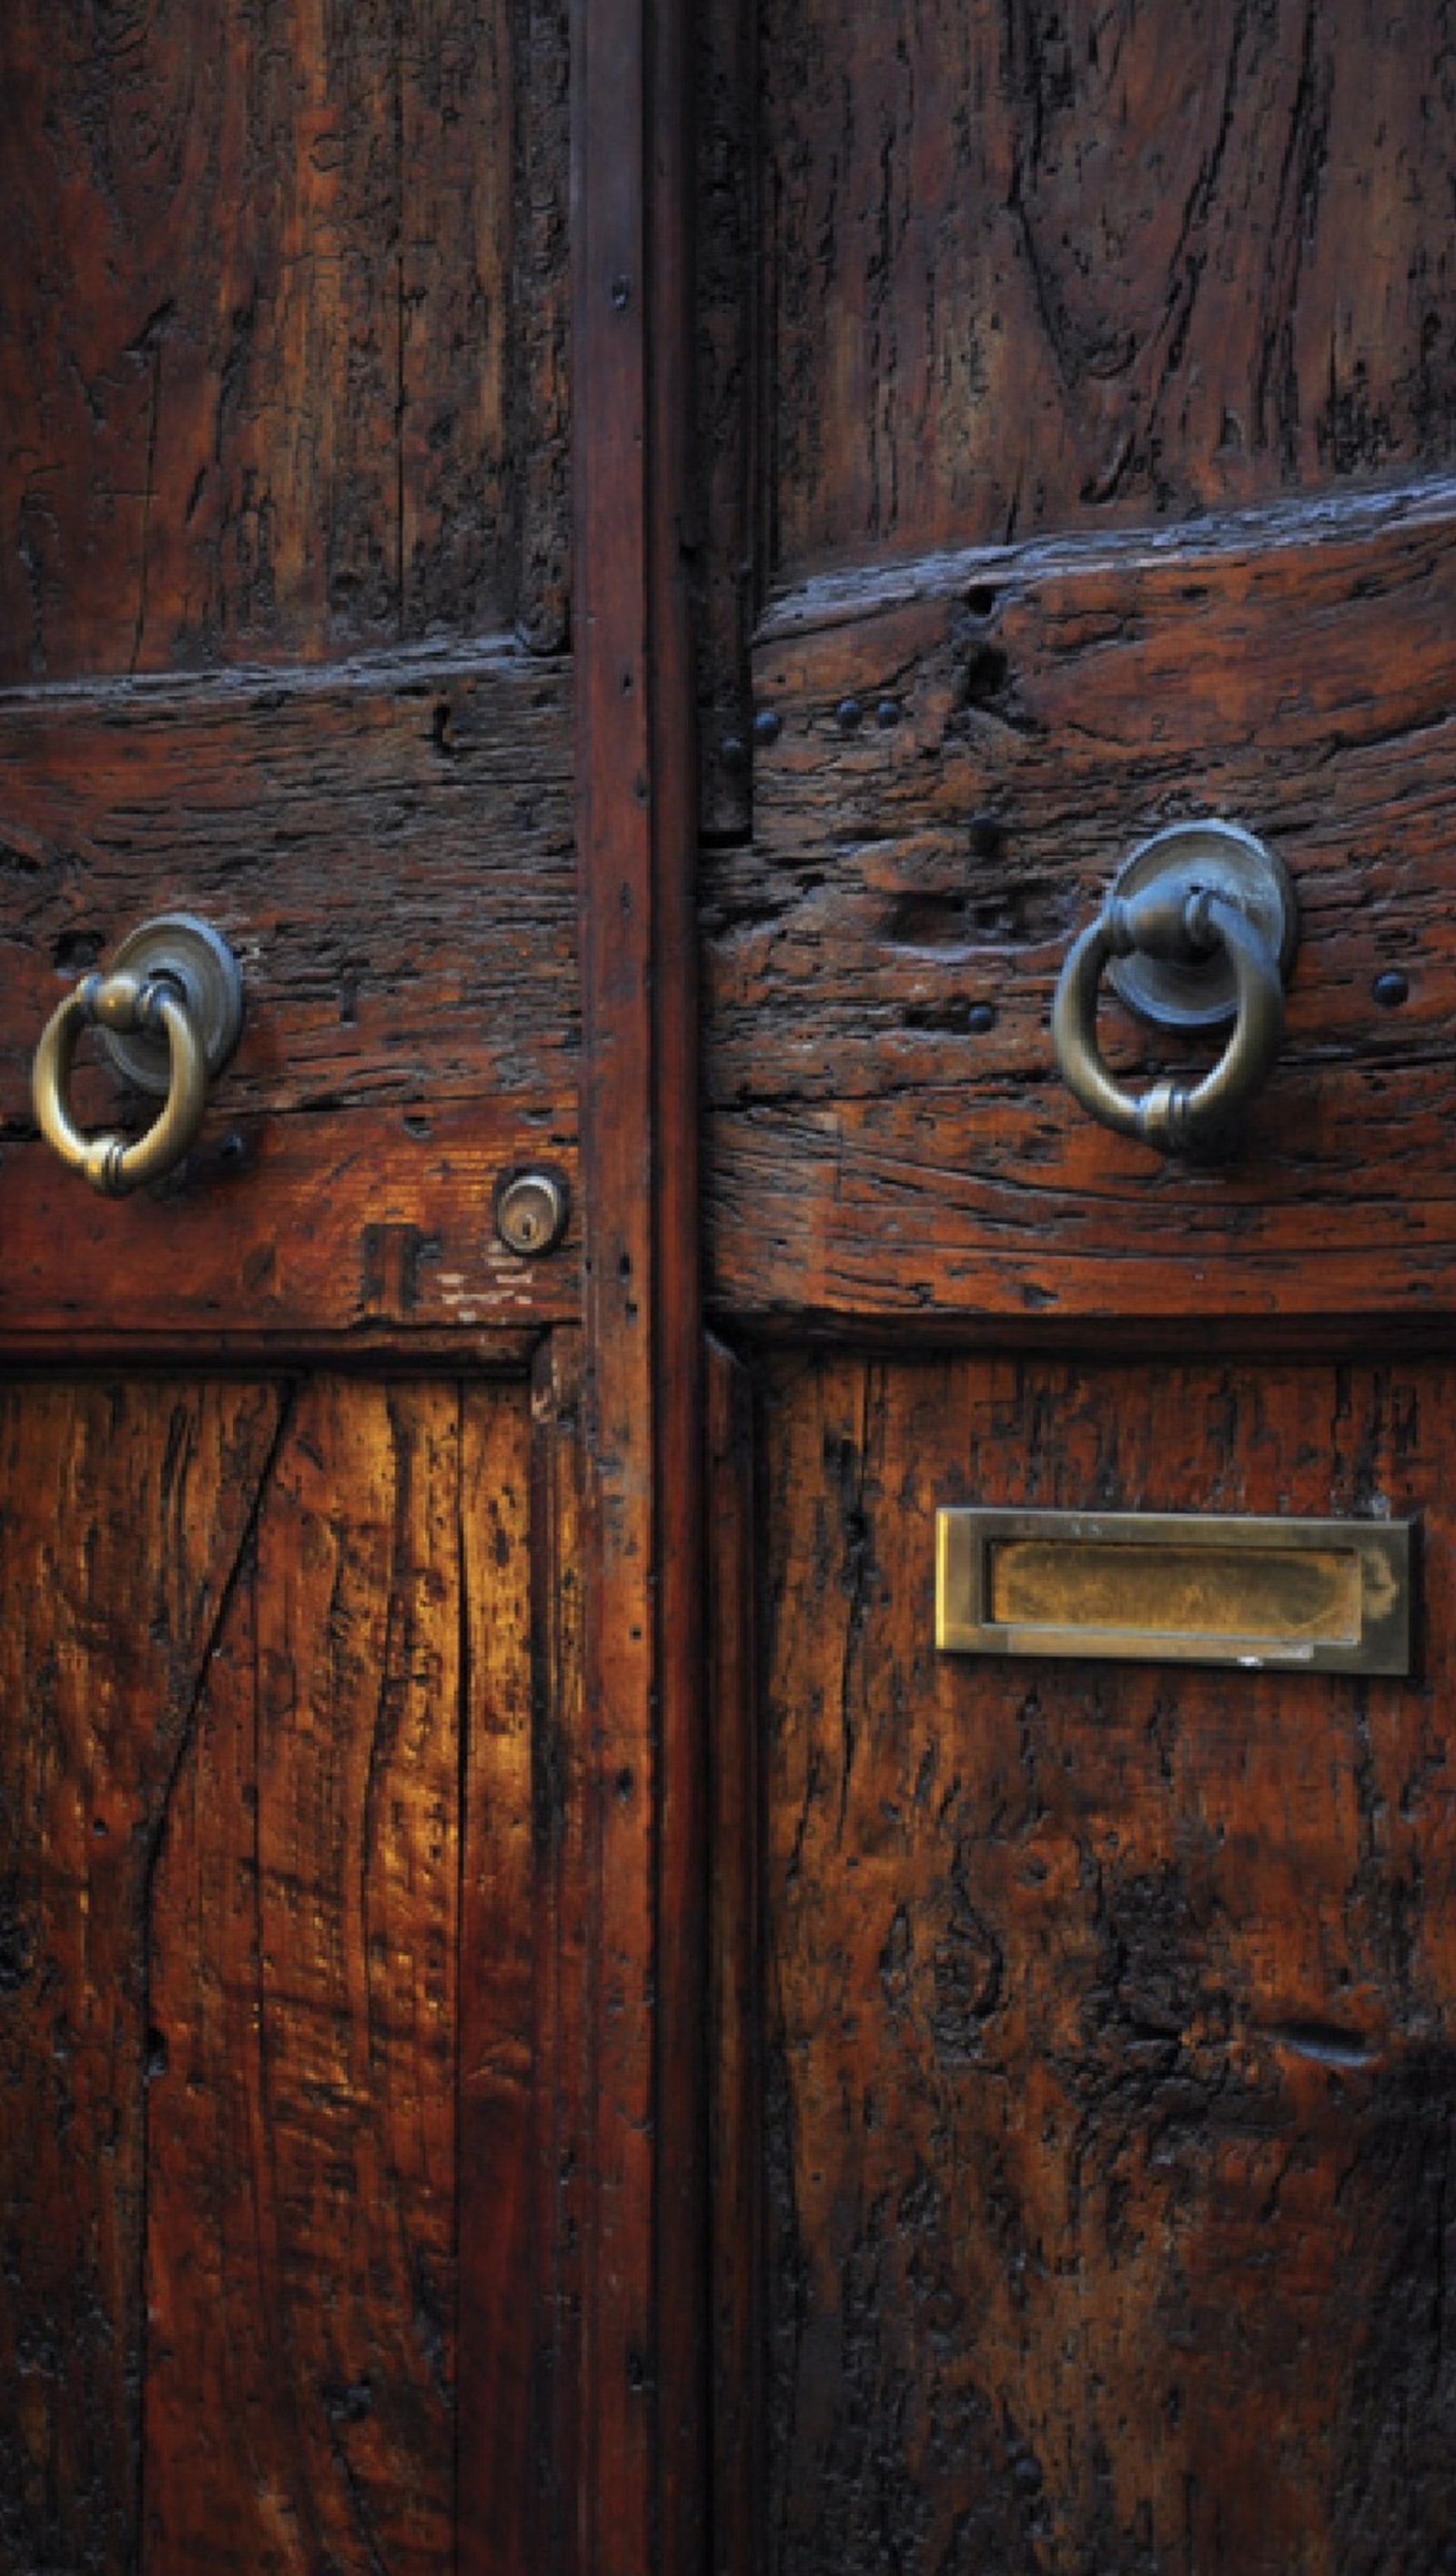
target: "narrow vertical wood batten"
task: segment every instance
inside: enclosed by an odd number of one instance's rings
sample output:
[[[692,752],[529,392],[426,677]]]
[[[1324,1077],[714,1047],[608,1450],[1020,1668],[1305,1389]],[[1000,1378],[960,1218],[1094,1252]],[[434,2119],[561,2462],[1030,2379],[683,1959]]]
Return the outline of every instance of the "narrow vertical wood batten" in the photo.
[[[689,452],[685,13],[676,0],[579,0],[574,15],[574,415],[595,429],[577,443],[574,612],[583,1055],[586,1799],[596,1945],[584,2043],[591,2057],[592,2136],[580,2361],[585,2406],[574,2565],[597,2576],[688,2570],[701,2559],[704,2428],[703,1802],[699,1710],[700,1502],[692,715],[685,534]]]

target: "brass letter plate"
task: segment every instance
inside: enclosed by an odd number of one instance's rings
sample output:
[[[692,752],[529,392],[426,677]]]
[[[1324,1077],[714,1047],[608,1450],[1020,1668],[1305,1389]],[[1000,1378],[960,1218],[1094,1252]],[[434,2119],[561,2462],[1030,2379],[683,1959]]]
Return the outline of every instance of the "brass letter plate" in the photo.
[[[937,1515],[937,1646],[944,1651],[1406,1674],[1410,1668],[1410,1523],[987,1509],[944,1509]]]

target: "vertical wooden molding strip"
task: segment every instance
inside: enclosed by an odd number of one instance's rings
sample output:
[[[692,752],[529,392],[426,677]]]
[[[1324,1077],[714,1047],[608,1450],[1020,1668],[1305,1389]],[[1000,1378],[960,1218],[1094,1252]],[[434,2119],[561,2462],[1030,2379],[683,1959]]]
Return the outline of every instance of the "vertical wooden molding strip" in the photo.
[[[702,1999],[704,1966],[700,1696],[700,1312],[697,1231],[693,706],[683,537],[689,446],[686,17],[680,0],[576,0],[573,17],[573,253],[575,469],[578,861],[581,911],[584,1286],[586,1851],[598,1937],[586,2007],[594,2065],[580,2358],[584,2411],[576,2536],[580,2576],[673,2576],[701,2564],[704,2486],[705,2245]]]
[[[754,1412],[748,1374],[725,1346],[710,1340],[707,1353],[707,1526],[710,1530],[706,1656],[710,1798],[709,1978],[713,2397],[711,2412],[712,2576],[754,2576],[761,2563],[762,2501],[766,2489],[764,2355],[761,2289],[764,2261],[761,1875],[756,1593],[759,1549],[754,1506]]]

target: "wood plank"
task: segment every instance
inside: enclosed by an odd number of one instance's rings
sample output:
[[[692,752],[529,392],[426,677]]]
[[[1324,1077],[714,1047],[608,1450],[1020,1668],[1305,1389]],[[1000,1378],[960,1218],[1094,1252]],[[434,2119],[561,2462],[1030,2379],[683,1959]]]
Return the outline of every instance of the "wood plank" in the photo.
[[[536,2151],[533,2158],[536,2359],[532,2383],[533,2550],[519,2563],[568,2570],[579,2565],[589,2396],[581,2368],[591,2266],[594,2260],[592,2143],[597,2102],[596,1927],[600,1880],[593,1721],[585,1697],[584,1631],[587,1567],[581,1335],[570,1330],[551,1333],[538,1352],[532,1377],[531,1550],[533,1669],[532,1771],[535,1878],[533,1913]]]
[[[707,1631],[710,1767],[710,1946],[708,1983],[713,2372],[711,2532],[714,2576],[758,2576],[764,2482],[764,2364],[762,1807],[757,1596],[760,1566],[757,1544],[753,1402],[749,1376],[723,1345],[709,1347],[707,1373],[707,1519],[711,1531]]]
[[[1456,340],[1441,177],[1456,148],[1456,99],[1437,0],[1419,0],[1396,17],[1364,0],[1249,11],[1200,0],[1174,10],[1095,5],[1007,10],[988,0],[892,0],[872,13],[798,0],[762,13],[760,300],[765,579],[790,578],[867,552],[1022,537],[1066,525],[1173,518],[1375,473],[1413,472],[1452,453]]]
[[[468,1631],[460,1397],[452,1385],[372,1385],[319,1376],[295,1395],[208,1675],[155,1877],[151,2007],[160,2064],[150,2097],[146,2561],[152,2570],[438,2570],[452,2544],[455,2434],[455,2101],[462,1641]],[[482,1410],[509,1418],[521,1398],[500,1390],[471,1400],[477,1439]]]
[[[14,1001],[0,1060],[0,1117],[13,1134],[30,1128],[29,1067],[38,1033],[77,972],[105,959],[137,921],[169,908],[199,912],[234,943],[244,970],[249,1012],[243,1044],[218,1097],[235,1114],[395,1102],[425,1109],[480,1094],[553,1107],[569,1094],[579,1021],[573,960],[570,675],[498,637],[464,649],[375,658],[316,675],[157,682],[70,691],[22,691],[0,698],[1,837],[10,891],[1,956]]]
[[[1456,1789],[1443,1718],[1456,1646],[1444,1578],[1456,1396],[1450,1369],[1005,1361],[877,1364],[781,1356],[764,1379],[768,1963],[769,2463],[758,2563],[786,2576],[897,2563],[1240,2570],[1240,2576],[1329,2576],[1441,2565],[1456,2507],[1456,2375],[1441,2306],[1454,2243],[1447,2177],[1456,2097]],[[961,1501],[1079,1507],[1420,1515],[1428,1565],[1422,1676],[1412,1683],[937,1657],[932,1644],[934,1506]]]
[[[1456,508],[1446,485],[1326,512],[1283,508],[1173,542],[1122,541],[942,558],[871,585],[829,580],[775,618],[758,651],[758,697],[783,729],[760,753],[755,845],[708,856],[705,1012],[713,1295],[739,1314],[905,1317],[1231,1313],[1317,1317],[1382,1307],[1407,1317],[1449,1309],[1456,1277],[1456,1111],[1446,1034],[1456,1007],[1456,967],[1444,826],[1456,741],[1449,715],[1448,640],[1456,610]],[[1229,1161],[1212,1169],[1169,1163],[1092,1125],[1055,1075],[1046,1020],[1065,949],[1129,849],[1164,822],[1200,813],[1244,822],[1286,858],[1298,887],[1302,934],[1280,1060]],[[1170,1057],[1109,1003],[1100,1024],[1108,1056],[1136,1086]]]
[[[0,615],[7,679],[73,676],[226,660],[325,659],[351,648],[486,626],[514,612],[506,363],[511,324],[511,166],[509,9],[472,0],[427,0],[404,20],[388,0],[334,12],[317,0],[291,0],[264,23],[241,1],[174,0],[164,12],[129,10],[99,33],[26,0],[5,16],[4,230],[14,249],[0,354],[6,542],[0,549]],[[536,428],[534,369],[514,388],[523,455]]]
[[[270,1386],[14,1382],[0,1396],[0,1694],[7,1716],[0,1747],[0,2252],[0,2557],[7,2567],[121,2568],[139,2565],[138,2479],[144,2355],[143,2260],[150,2106],[166,2051],[149,1974],[156,1862],[175,1776],[192,1743],[199,1703],[272,1446],[279,1406]]]
[[[500,640],[460,651],[385,657],[299,680],[239,679],[16,693],[0,702],[4,861],[12,888],[0,953],[15,1001],[0,1059],[7,1249],[0,1327],[13,1346],[61,1324],[79,1336],[348,1334],[389,1319],[412,1331],[544,1319],[575,1303],[575,1250],[522,1263],[496,1237],[491,1209],[503,1174],[536,1163],[574,1178],[579,1027],[570,813],[570,708],[567,670]],[[124,1206],[101,1202],[35,1144],[29,1070],[41,1028],[78,973],[109,954],[141,917],[169,908],[199,912],[231,939],[243,966],[248,1017],[239,1054],[219,1080],[201,1142],[182,1174]],[[74,1110],[87,1127],[145,1120],[89,1041],[77,1070]]]
[[[756,416],[751,394],[757,85],[755,18],[735,0],[708,0],[696,13],[695,80],[695,384],[697,512],[704,532],[694,637],[699,740],[700,830],[710,840],[741,834],[750,821],[753,741],[747,654],[756,590]]]
[[[513,2576],[537,2563],[532,2535],[539,2492],[538,2428],[542,2301],[536,2222],[541,2126],[550,2116],[536,2053],[535,1951],[538,1935],[533,1776],[531,1421],[524,1387],[506,1404],[474,1389],[465,1393],[462,1419],[460,1544],[465,1646],[458,2074],[459,2350],[455,2568],[460,2576]]]
[[[575,617],[582,1029],[585,1691],[597,1958],[588,2000],[596,2083],[590,2143],[580,2373],[585,2398],[575,2559],[579,2576],[687,2576],[703,2553],[706,2240],[703,2218],[703,1760],[700,1675],[701,1503],[693,732],[688,586],[691,259],[687,223],[688,22],[679,0],[578,0],[574,10],[574,406],[602,432],[577,442]]]
[[[516,520],[515,628],[533,653],[564,651],[571,626],[572,526],[570,252],[570,0],[520,0],[516,10],[519,114],[517,120],[513,279],[514,321],[507,354],[511,365],[510,463]]]
[[[576,1310],[576,1234],[550,1260],[522,1260],[497,1240],[490,1211],[500,1173],[543,1160],[570,1177],[571,1133],[502,1117],[488,1104],[445,1114],[352,1111],[228,1123],[189,1158],[184,1184],[118,1202],[101,1201],[39,1145],[7,1155],[3,1175],[7,1264],[0,1300],[0,1344],[12,1351],[111,1351],[130,1339],[134,1353],[372,1348],[387,1330],[432,1348],[453,1337],[460,1357],[489,1364],[495,1331],[529,1329]]]

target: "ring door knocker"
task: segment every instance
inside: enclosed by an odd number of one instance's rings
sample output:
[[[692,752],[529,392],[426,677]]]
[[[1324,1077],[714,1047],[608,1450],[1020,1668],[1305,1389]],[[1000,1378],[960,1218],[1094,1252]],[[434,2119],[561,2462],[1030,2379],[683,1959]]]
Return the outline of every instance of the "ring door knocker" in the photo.
[[[1230,823],[1212,822],[1171,826],[1137,848],[1120,871],[1097,919],[1074,943],[1063,968],[1053,1004],[1052,1027],[1057,1065],[1075,1096],[1095,1119],[1166,1154],[1219,1151],[1241,1109],[1267,1079],[1282,1041],[1285,987],[1297,937],[1297,900],[1285,866],[1249,833]],[[1095,1032],[1098,995],[1103,970],[1129,1009],[1158,1027],[1184,1033],[1232,1025],[1224,1050],[1207,1074],[1191,1083],[1162,1076],[1140,1095],[1123,1087],[1104,1063]]]
[[[42,1134],[64,1163],[104,1196],[124,1196],[173,1169],[189,1151],[205,1116],[210,1081],[226,1064],[238,1043],[243,1017],[242,981],[237,961],[222,935],[192,915],[163,916],[139,927],[123,942],[109,971],[88,973],[59,1005],[42,1034],[34,1062],[32,1087],[36,1115]],[[76,1125],[68,1097],[78,1041],[87,1027],[97,1027],[116,1067],[140,1089],[164,1101],[153,1124],[134,1141],[113,1133],[86,1134]]]

